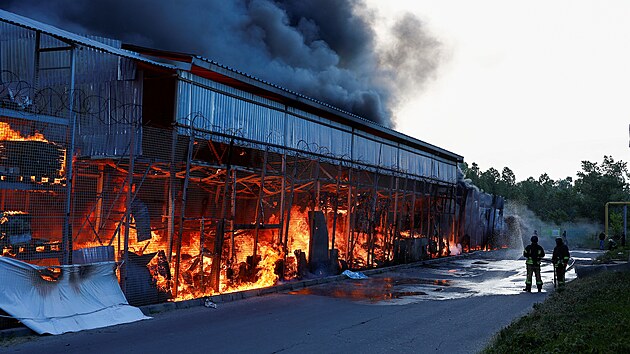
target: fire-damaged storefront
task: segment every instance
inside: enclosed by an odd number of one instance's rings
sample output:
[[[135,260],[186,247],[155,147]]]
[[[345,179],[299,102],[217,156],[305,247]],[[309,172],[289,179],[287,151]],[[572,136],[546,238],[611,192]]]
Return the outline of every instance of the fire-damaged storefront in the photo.
[[[475,249],[503,246],[498,236],[502,225],[503,199],[485,195],[459,180],[457,164],[463,161],[462,157],[335,108],[230,69],[201,57],[122,45],[116,40],[82,37],[2,11],[0,20],[0,243],[3,256],[49,267],[116,260],[121,288],[131,304],[139,305],[270,286],[279,282],[414,261]]]

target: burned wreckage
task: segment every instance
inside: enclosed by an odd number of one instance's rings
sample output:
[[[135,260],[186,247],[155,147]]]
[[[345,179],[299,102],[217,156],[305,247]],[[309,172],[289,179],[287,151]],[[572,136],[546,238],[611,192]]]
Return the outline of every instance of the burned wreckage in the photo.
[[[130,305],[140,305],[271,286],[279,282],[445,256],[456,252],[501,247],[503,199],[483,193],[462,181],[457,169],[462,157],[323,103],[244,74],[202,57],[127,45],[115,40],[81,36],[0,10],[0,244],[2,256],[46,267],[117,261],[117,280]]]

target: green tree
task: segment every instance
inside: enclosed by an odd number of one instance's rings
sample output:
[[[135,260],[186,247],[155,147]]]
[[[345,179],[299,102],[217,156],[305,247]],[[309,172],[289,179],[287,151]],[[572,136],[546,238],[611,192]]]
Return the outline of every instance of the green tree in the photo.
[[[595,221],[603,219],[605,204],[610,201],[626,201],[630,200],[630,195],[627,180],[628,175],[627,164],[622,161],[615,162],[613,158],[605,155],[601,166],[596,163],[585,161],[582,162],[582,171],[578,171],[575,186],[580,198],[579,213],[583,216]]]
[[[479,180],[479,187],[488,193],[493,194],[497,194],[498,185],[501,178],[499,171],[491,167],[487,170],[481,173]]]
[[[467,164],[463,164],[462,169],[467,177],[477,186],[485,192],[503,196],[509,201],[518,201],[524,204],[543,220],[559,224],[580,219],[587,219],[597,222],[603,221],[604,206],[607,201],[630,201],[630,187],[628,183],[630,177],[626,163],[622,161],[615,161],[611,156],[605,156],[601,165],[588,161],[582,161],[582,170],[577,172],[578,177],[575,181],[570,177],[554,181],[545,172],[537,179],[531,177],[517,183],[514,173],[508,167],[504,167],[499,175],[498,169],[492,168],[482,172],[474,161],[469,168]],[[616,224],[620,218],[617,210],[611,210],[611,223],[615,231],[620,227]]]
[[[555,182],[551,198],[551,202],[553,205],[553,209],[549,211],[549,219],[558,224],[568,221],[574,221],[580,217],[577,212],[579,201],[576,190],[574,189],[571,176]]]
[[[466,178],[470,179],[473,184],[479,187],[479,183],[480,169],[479,167],[474,161],[470,167],[469,168],[468,164],[464,163],[460,165],[465,177]]]

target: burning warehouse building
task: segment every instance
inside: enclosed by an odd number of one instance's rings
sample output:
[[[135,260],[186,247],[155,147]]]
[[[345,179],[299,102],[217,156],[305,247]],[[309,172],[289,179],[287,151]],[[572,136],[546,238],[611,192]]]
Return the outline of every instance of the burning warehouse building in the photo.
[[[461,182],[457,167],[463,157],[318,101],[244,74],[202,57],[121,44],[116,40],[80,36],[0,9],[0,243],[3,256],[47,266],[114,260],[120,261],[119,282],[130,303],[142,304],[271,286],[281,281],[339,273],[342,269],[363,269],[448,255],[462,247],[466,250],[501,246],[497,236],[502,226],[503,199],[487,195]]]

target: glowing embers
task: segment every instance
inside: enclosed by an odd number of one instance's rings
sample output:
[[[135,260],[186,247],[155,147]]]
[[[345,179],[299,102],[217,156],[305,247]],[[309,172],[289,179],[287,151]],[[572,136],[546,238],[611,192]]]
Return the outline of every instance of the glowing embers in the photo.
[[[57,282],[62,275],[62,269],[58,268],[49,267],[47,268],[38,269],[38,273],[42,280],[48,282]]]
[[[32,254],[41,249],[43,252],[44,248],[42,240],[34,240],[32,236],[31,223],[31,214],[21,211],[2,211],[0,214],[0,245],[3,255],[15,256],[19,254]],[[50,249],[50,244],[47,245]]]

